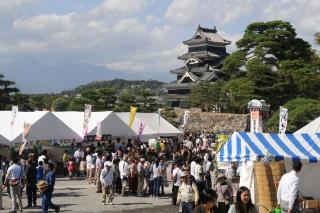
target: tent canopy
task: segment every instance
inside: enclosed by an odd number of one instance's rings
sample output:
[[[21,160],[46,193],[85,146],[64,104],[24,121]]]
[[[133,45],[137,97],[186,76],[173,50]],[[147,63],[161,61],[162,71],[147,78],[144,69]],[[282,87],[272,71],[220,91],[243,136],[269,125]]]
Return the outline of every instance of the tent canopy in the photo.
[[[278,160],[289,159],[297,159],[306,160],[310,162],[317,162],[320,158],[320,133],[312,134],[279,134],[257,133],[235,132],[229,139],[221,148],[218,154],[217,158],[219,162],[246,161],[251,161],[269,154],[273,156]]]
[[[10,145],[10,141],[1,135],[0,136],[0,145],[8,145],[9,146]]]
[[[24,112],[18,112],[16,117],[12,125],[11,126],[12,118],[12,112],[10,111],[0,111],[0,119],[1,117],[0,126],[0,134],[2,134],[7,140],[12,141],[16,141],[20,140],[21,142],[21,136],[23,132],[24,122],[28,123],[32,125],[48,113],[47,111]]]
[[[296,133],[300,133],[298,134],[305,133],[320,133],[320,117],[317,118],[305,126],[295,132]]]
[[[90,120],[88,126],[88,135],[96,135],[96,129],[98,122],[101,122],[101,134],[110,134],[113,136],[128,136],[130,137],[135,136],[135,133],[120,119],[111,111],[107,111],[103,112],[91,112]],[[56,116],[64,123],[81,137],[83,137],[83,128],[84,116],[84,112],[74,112],[71,111],[67,112],[52,112]]]
[[[140,123],[141,122],[145,123],[145,128],[143,132],[143,136],[145,136],[145,138],[157,138],[159,133],[161,137],[162,136],[168,136],[166,137],[175,136],[182,134],[179,130],[167,121],[164,118],[160,117],[160,123],[159,121],[159,117],[157,113],[136,113],[136,115],[132,128],[138,135],[139,131],[139,127]],[[129,121],[130,113],[128,112],[119,112],[121,113],[116,113],[119,118],[128,125]]]

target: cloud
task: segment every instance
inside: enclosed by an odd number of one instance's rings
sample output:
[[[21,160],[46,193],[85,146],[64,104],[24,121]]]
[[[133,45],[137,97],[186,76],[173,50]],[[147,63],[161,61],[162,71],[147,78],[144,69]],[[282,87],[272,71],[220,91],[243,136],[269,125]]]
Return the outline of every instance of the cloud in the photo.
[[[0,0],[0,9],[10,9],[15,8],[29,4],[32,4],[38,2],[38,0]]]
[[[29,18],[21,19],[21,18],[14,21],[13,25],[15,30],[28,32],[35,33],[43,33],[56,32],[65,31],[69,29],[72,25],[72,18],[74,14],[75,13],[71,13],[64,15],[59,15],[52,13],[53,14],[48,14],[40,15]]]
[[[102,4],[93,9],[90,13],[95,16],[103,16],[111,14],[112,15],[120,15],[124,16],[131,15],[135,14],[146,8],[151,2],[151,0],[120,0],[122,1],[116,0],[105,0]]]
[[[173,0],[167,9],[165,13],[165,17],[172,22],[180,24],[197,24],[209,19],[213,19],[214,23],[221,25],[225,25],[230,23],[236,20],[241,17],[246,16],[252,12],[254,8],[253,6],[254,4],[252,0],[233,0],[235,1],[224,0]]]

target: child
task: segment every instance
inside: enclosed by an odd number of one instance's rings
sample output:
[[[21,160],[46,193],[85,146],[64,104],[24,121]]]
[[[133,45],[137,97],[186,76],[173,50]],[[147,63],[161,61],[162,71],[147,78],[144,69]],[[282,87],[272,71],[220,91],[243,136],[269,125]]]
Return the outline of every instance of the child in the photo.
[[[86,168],[86,162],[85,158],[81,158],[80,165],[80,175],[81,177],[85,176]]]
[[[37,169],[37,182],[41,181],[39,180],[43,180],[45,179],[44,175],[45,177],[45,169],[43,165],[43,161],[39,161]]]
[[[71,158],[68,163],[68,167],[69,177],[71,179],[73,179],[73,177],[75,170],[75,163],[73,158]]]

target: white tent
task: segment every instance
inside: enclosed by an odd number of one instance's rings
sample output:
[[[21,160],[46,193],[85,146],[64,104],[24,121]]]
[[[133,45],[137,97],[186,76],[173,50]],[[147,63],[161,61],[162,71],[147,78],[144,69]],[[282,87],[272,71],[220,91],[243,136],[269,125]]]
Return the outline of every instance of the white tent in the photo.
[[[1,111],[0,114],[1,119],[0,124],[0,132],[8,141],[17,142],[21,142],[22,138],[24,122],[32,124],[29,132],[28,141],[44,140],[59,139],[76,139],[80,136],[50,112],[46,111],[24,112],[18,112],[15,120],[11,128],[11,124],[12,118],[11,111]]]
[[[98,122],[101,122],[101,134],[111,134],[112,136],[116,136],[120,137],[123,136],[127,137],[131,137],[135,136],[135,133],[120,119],[111,111],[104,112],[92,112],[88,127],[88,135],[96,135],[96,129]],[[53,112],[53,114],[74,131],[81,137],[83,137],[83,130],[84,112]]]
[[[146,123],[143,132],[143,133],[141,136],[141,140],[144,141],[148,141],[148,139],[157,138],[158,136],[158,132],[152,129],[151,129]],[[138,116],[135,117],[135,118],[131,129],[138,135],[139,133],[140,125],[141,124],[139,123],[144,122],[138,118]],[[118,112],[120,113],[116,113],[116,114],[122,121],[126,123],[127,127],[129,122],[130,113],[124,112]]]
[[[10,141],[1,135],[0,136],[0,145],[8,145],[9,146],[10,145]]]
[[[93,112],[91,118],[92,122],[96,121],[96,125],[100,120],[101,124],[101,133],[104,134],[111,134],[113,138],[114,137],[126,137],[130,138],[136,136],[136,134],[133,130],[129,128],[127,124],[122,120],[113,112]],[[95,135],[97,130],[97,126],[95,128],[90,131],[89,130],[89,135]]]
[[[139,130],[139,123],[143,121],[146,125],[143,134],[144,139],[157,138],[158,136],[167,137],[180,136],[182,133],[175,127],[167,121],[164,118],[160,117],[160,123],[159,121],[159,117],[157,113],[137,113],[134,122],[132,129],[138,134]],[[123,112],[119,113],[116,113],[118,117],[119,117],[128,125],[129,121],[130,113],[128,112]]]
[[[16,117],[12,125],[11,126],[12,118],[12,112],[10,111],[0,111],[0,119],[1,117],[0,124],[0,132],[4,137],[10,141],[21,141],[21,137],[19,138],[23,132],[23,130],[24,122],[29,123],[32,125],[42,117],[48,112],[39,111],[33,112],[18,112]]]
[[[317,118],[305,126],[295,132],[296,133],[300,133],[298,134],[305,133],[320,133],[320,117]]]

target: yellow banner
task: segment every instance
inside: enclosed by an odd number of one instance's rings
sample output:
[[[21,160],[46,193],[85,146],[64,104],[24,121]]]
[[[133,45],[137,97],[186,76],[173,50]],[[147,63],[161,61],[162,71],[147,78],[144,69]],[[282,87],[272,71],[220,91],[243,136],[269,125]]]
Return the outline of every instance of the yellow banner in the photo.
[[[130,113],[129,124],[130,129],[132,127],[135,117],[137,109],[137,107],[132,107],[131,105],[130,109]]]

